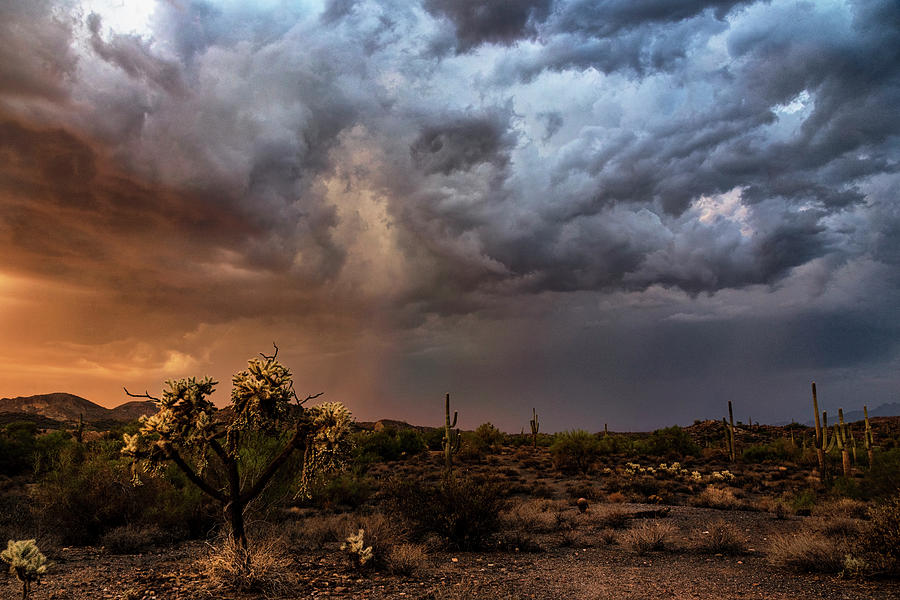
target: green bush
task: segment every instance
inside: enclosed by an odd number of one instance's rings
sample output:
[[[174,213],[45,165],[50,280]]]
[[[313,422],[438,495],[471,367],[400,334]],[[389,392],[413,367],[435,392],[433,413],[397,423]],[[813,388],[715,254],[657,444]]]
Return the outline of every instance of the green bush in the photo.
[[[875,498],[888,497],[897,494],[900,489],[900,448],[894,448],[889,450],[875,452],[873,463],[865,473],[861,486],[866,496]]]
[[[356,509],[367,501],[372,495],[371,485],[368,480],[350,473],[343,473],[325,481],[319,486],[311,491],[312,503],[323,508],[336,508],[340,507],[352,509]]]
[[[424,451],[426,446],[422,436],[416,431],[412,429],[403,429],[398,431],[392,428],[387,428],[376,432],[362,432],[356,436],[356,457],[358,462],[365,464],[376,460],[385,461],[394,461],[416,455]]]
[[[685,456],[696,456],[700,454],[700,449],[693,441],[688,433],[678,425],[654,431],[649,437],[643,440],[639,440],[634,443],[634,449],[640,454],[663,457],[681,458]]]
[[[442,480],[439,484],[430,484],[419,481],[405,480],[391,480],[385,486],[386,508],[404,520],[414,538],[421,539],[430,534],[438,535],[451,549],[473,550],[484,547],[489,539],[501,526],[500,514],[506,506],[500,486],[492,482],[463,475],[457,475]]]
[[[863,548],[872,553],[879,569],[883,572],[895,575],[900,574],[900,497],[895,497],[869,510],[870,521],[867,533],[863,538]]]
[[[475,431],[475,435],[481,444],[482,450],[486,451],[498,448],[502,445],[506,436],[489,421],[480,425]]]
[[[111,458],[109,444],[99,440],[86,448],[76,445],[65,449],[60,456],[58,466],[43,477],[31,492],[32,509],[39,528],[43,531],[59,535],[63,543],[73,545],[94,544],[108,531],[125,525],[153,524],[177,536],[198,536],[207,533],[213,521],[213,514],[208,505],[186,478],[173,469],[155,476],[144,477],[143,485],[136,486],[132,481],[129,465],[113,450]]]
[[[583,430],[573,430],[557,433],[550,448],[554,466],[558,469],[565,472],[587,473],[596,459],[600,454],[601,445],[597,437]]]
[[[787,439],[783,438],[779,438],[768,444],[755,445],[745,448],[742,453],[743,462],[753,463],[798,461],[801,457],[801,450]]]

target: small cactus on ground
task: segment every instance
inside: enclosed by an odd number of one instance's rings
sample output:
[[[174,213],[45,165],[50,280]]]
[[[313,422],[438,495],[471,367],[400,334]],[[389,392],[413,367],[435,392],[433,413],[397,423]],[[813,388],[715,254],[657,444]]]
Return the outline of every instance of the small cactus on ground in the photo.
[[[10,572],[16,576],[23,584],[22,600],[27,599],[33,582],[39,581],[40,577],[45,574],[48,566],[46,558],[39,550],[34,539],[17,541],[9,540],[7,549],[0,554],[0,559],[9,564]]]
[[[356,535],[351,534],[341,546],[340,549],[346,553],[355,569],[362,569],[374,556],[372,546],[365,546],[364,541],[364,537],[365,533],[364,529],[359,529]]]
[[[589,503],[587,499],[583,497],[579,497],[576,501],[576,505],[578,509],[581,513],[585,513],[589,507]]]

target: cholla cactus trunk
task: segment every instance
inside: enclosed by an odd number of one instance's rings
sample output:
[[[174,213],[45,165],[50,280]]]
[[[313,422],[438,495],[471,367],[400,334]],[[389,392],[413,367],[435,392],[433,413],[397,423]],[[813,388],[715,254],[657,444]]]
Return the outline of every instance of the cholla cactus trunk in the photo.
[[[827,477],[826,471],[825,450],[824,440],[817,398],[816,384],[813,381],[811,385],[815,420],[815,428],[816,436],[815,443],[820,479],[824,482]]]

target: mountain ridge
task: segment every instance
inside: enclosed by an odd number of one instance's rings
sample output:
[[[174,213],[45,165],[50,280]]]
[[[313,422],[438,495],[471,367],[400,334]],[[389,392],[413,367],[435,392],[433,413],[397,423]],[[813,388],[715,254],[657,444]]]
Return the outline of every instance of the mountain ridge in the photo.
[[[86,422],[103,421],[129,421],[134,420],[145,414],[153,414],[158,409],[153,401],[129,401],[113,408],[106,408],[82,397],[65,392],[54,392],[47,394],[40,394],[29,396],[20,396],[12,398],[0,398],[0,413],[18,413],[38,415],[59,421],[77,422],[82,417]]]

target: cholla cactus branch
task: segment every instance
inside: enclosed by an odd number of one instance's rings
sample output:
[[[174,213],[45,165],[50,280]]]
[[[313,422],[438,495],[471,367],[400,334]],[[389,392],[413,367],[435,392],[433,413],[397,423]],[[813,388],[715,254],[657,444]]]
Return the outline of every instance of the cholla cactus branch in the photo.
[[[159,409],[156,414],[142,418],[140,431],[134,435],[125,435],[123,453],[143,465],[157,466],[166,460],[175,463],[198,488],[221,504],[230,522],[234,538],[243,548],[247,547],[243,516],[246,506],[263,491],[272,478],[296,450],[301,450],[304,457],[301,486],[305,485],[311,471],[329,469],[340,462],[336,457],[348,444],[350,413],[340,404],[330,403],[310,408],[290,405],[296,397],[290,371],[276,360],[277,349],[275,355],[249,359],[247,369],[233,375],[232,410],[224,418],[209,398],[218,383],[209,378],[170,381],[161,398],[153,398]],[[262,470],[259,476],[242,484],[241,451],[257,433],[279,435],[286,430],[293,432],[289,440]],[[210,453],[222,464],[225,481],[213,483],[203,471]]]
[[[34,539],[15,541],[9,539],[7,549],[0,553],[0,559],[9,564],[9,569],[23,584],[22,600],[27,599],[30,592],[32,582],[36,582],[46,573],[48,565],[46,558],[39,550]]]

